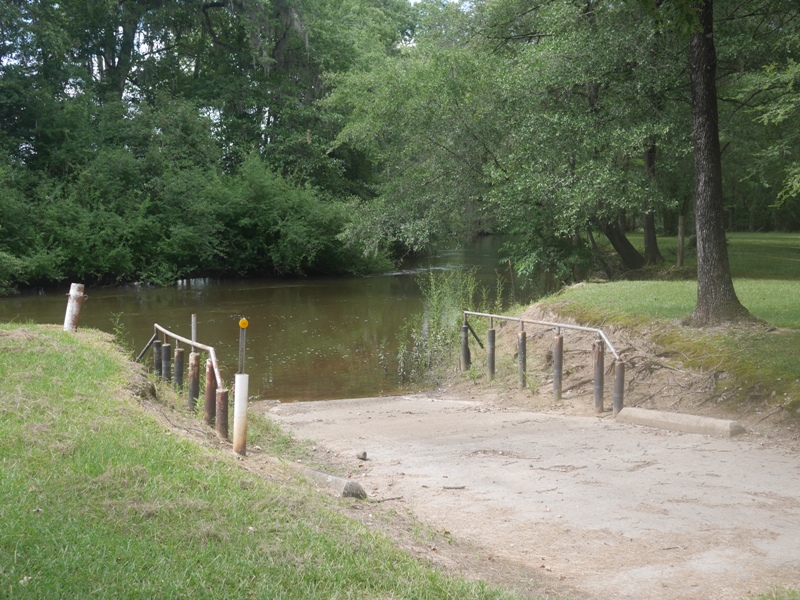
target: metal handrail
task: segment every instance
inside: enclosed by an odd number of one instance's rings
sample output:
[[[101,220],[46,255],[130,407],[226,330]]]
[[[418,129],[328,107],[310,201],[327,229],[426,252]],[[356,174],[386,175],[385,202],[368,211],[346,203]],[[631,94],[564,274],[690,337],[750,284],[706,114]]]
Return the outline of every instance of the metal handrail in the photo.
[[[224,388],[216,354],[214,348],[188,339],[171,332],[158,324],[154,324],[154,333],[150,340],[137,357],[138,362],[156,339],[159,331],[163,333],[164,335],[186,344],[194,348],[199,348],[208,352],[211,359],[217,385],[218,388]]]
[[[595,328],[581,326],[575,325],[527,319],[469,311],[463,311],[465,324],[467,324],[467,315],[477,316],[516,322],[532,324],[555,328],[558,332],[559,329],[568,329],[592,332],[600,336],[606,345],[617,360],[621,359],[614,348],[611,342],[602,330]]]

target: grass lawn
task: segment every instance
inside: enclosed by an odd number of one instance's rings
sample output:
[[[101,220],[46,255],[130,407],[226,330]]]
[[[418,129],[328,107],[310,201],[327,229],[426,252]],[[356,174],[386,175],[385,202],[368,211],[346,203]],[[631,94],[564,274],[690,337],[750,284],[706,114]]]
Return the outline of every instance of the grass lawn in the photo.
[[[738,278],[800,280],[800,233],[752,233],[735,232],[726,234],[732,275]],[[675,264],[677,253],[677,237],[665,237],[658,237],[659,248],[664,257],[666,265]],[[644,248],[643,234],[639,231],[627,235],[631,242],[642,252]],[[687,250],[685,262],[687,267],[696,267],[696,256],[693,250]],[[610,249],[610,245],[605,239],[602,243],[598,240],[601,246]]]
[[[340,514],[327,496],[318,495],[309,484],[278,464],[270,479],[243,469],[230,452],[224,452],[168,432],[127,388],[131,373],[130,363],[112,344],[109,337],[98,332],[65,333],[52,326],[0,326],[0,524],[0,598],[252,598],[288,599],[511,598],[508,594],[476,582],[451,578],[401,552],[388,540]],[[251,443],[267,448],[272,440],[251,436]],[[275,443],[286,444],[278,435]]]

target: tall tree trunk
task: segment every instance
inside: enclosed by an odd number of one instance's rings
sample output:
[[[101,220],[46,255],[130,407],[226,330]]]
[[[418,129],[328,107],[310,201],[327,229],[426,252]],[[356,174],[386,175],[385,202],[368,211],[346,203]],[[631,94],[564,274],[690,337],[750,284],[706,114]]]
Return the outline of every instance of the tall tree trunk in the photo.
[[[730,272],[723,220],[724,219],[721,156],[719,140],[716,82],[716,54],[713,33],[713,0],[704,0],[693,5],[698,11],[699,29],[692,34],[689,51],[689,64],[692,98],[693,145],[695,168],[695,219],[697,235],[697,303],[690,320],[691,325],[702,326],[751,318],[750,314],[739,302],[734,289]]]
[[[598,246],[595,239],[591,229],[587,229],[587,235],[591,245],[592,250],[597,260],[600,264],[609,280],[613,279],[613,273],[607,262],[604,260],[603,255]]]
[[[623,229],[618,222],[615,220],[603,225],[603,232],[609,240],[621,259],[624,267],[628,269],[634,269],[641,268],[645,262],[643,257],[627,238]]]
[[[685,217],[682,213],[678,218],[678,231],[677,254],[677,259],[676,263],[678,267],[683,267],[685,259]]]
[[[645,263],[649,265],[662,263],[664,259],[658,247],[655,223],[655,217],[651,201],[645,200],[643,208],[644,255]],[[652,142],[644,154],[644,163],[645,173],[652,186],[655,186],[656,167],[655,165],[657,148],[655,142]]]

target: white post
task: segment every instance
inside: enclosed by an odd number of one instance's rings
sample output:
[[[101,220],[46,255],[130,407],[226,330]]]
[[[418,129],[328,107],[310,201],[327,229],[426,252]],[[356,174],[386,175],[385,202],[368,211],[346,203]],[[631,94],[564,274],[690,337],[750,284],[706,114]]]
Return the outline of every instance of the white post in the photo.
[[[84,284],[71,283],[70,293],[66,295],[69,297],[64,323],[64,331],[76,332],[82,303],[87,296],[84,295]]]
[[[249,375],[240,373],[235,375],[234,418],[233,423],[234,430],[233,435],[233,448],[234,452],[242,456],[246,455],[247,408],[248,398]]]

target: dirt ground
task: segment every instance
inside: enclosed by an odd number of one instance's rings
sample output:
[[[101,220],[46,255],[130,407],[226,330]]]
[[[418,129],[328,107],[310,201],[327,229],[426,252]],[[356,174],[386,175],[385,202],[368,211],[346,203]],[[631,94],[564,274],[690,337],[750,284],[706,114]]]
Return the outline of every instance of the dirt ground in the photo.
[[[724,410],[713,392],[718,374],[686,371],[659,356],[645,337],[614,329],[605,331],[628,363],[626,405],[738,419],[749,432],[734,439],[716,439],[616,423],[608,410],[599,416],[594,414],[591,354],[592,334],[565,332],[565,371],[563,400],[554,404],[549,373],[553,331],[528,330],[528,388],[518,391],[513,359],[517,330],[510,327],[498,332],[498,379],[491,383],[482,375],[453,378],[454,384],[434,393],[379,398],[287,404],[260,402],[252,406],[315,444],[325,461],[362,484],[370,499],[352,502],[351,513],[393,536],[401,545],[449,570],[509,587],[522,593],[587,598],[731,599],[768,591],[774,586],[800,587],[800,457],[797,452],[798,436],[782,411],[753,402],[732,415]],[[606,409],[610,409],[614,373],[606,376]],[[532,310],[526,317],[548,320],[548,316]],[[475,350],[473,360],[482,361],[481,350]],[[366,451],[366,462],[355,456]]]

